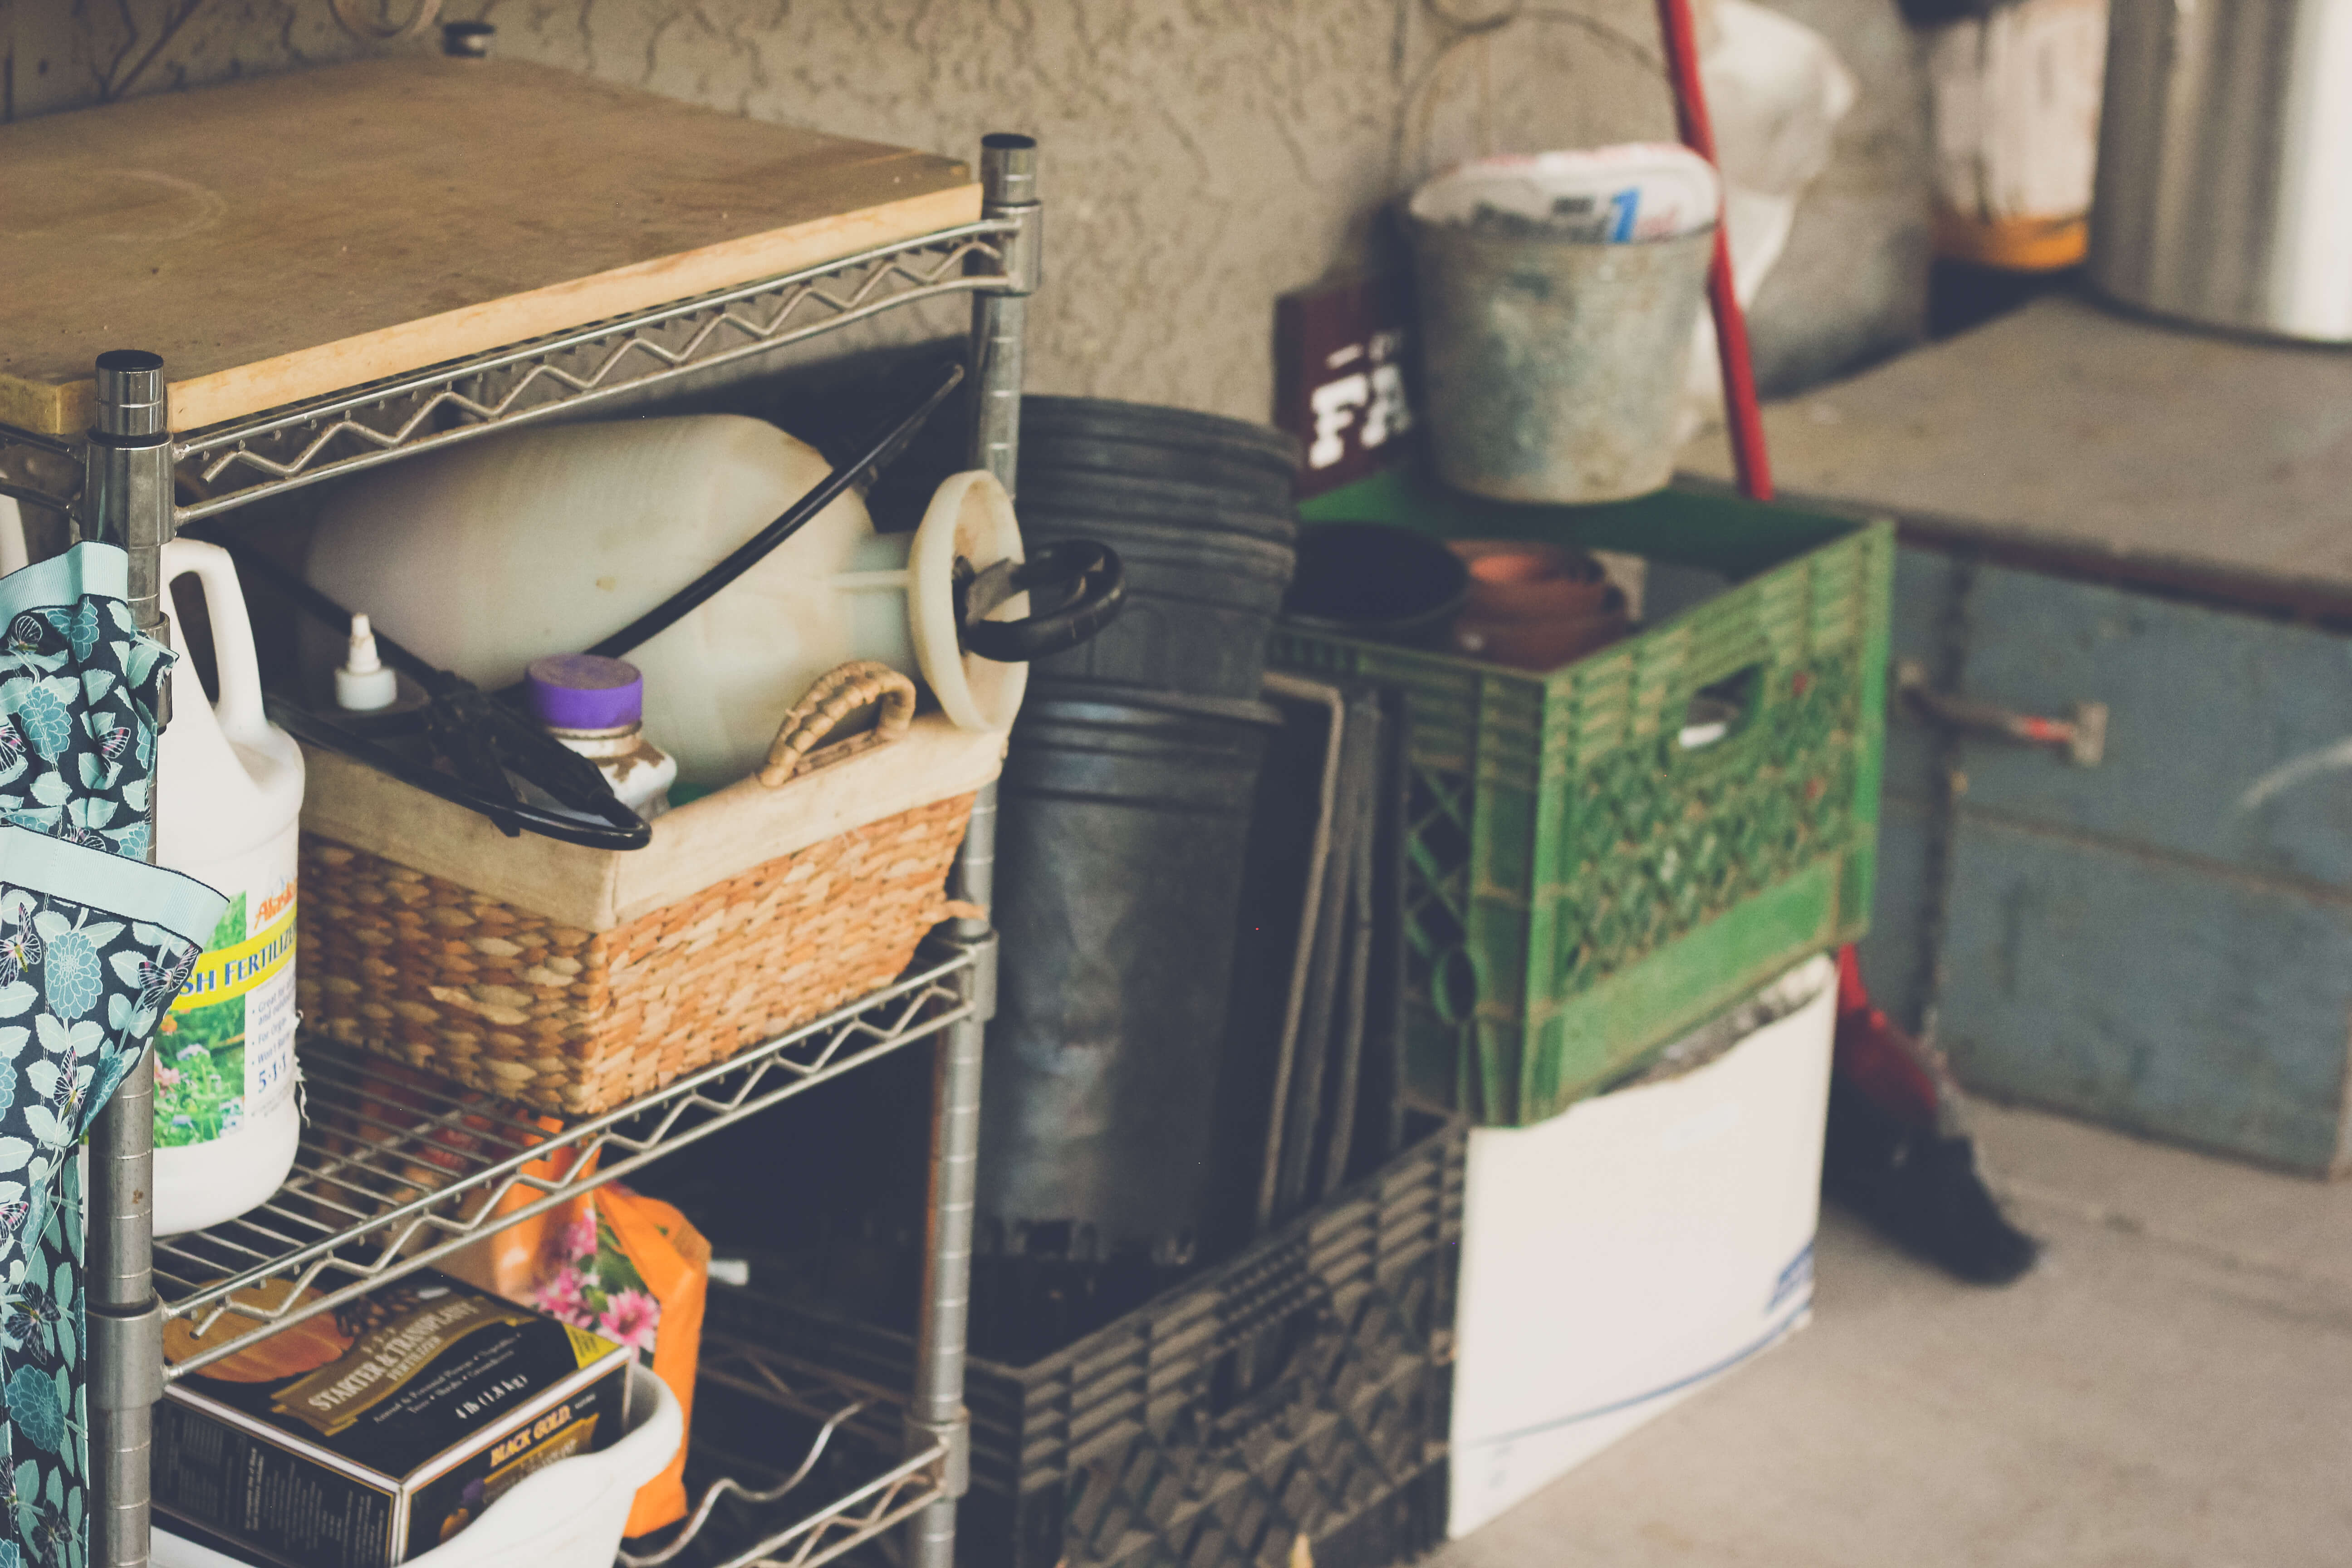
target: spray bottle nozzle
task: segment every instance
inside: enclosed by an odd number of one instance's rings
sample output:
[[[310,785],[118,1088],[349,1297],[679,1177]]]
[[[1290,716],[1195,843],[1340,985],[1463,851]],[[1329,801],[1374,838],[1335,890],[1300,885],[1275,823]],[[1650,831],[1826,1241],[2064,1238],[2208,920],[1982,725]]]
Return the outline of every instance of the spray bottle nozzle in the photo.
[[[382,663],[368,615],[357,612],[352,617],[345,663],[336,671],[336,695],[339,707],[349,711],[376,711],[391,706],[397,695],[396,675]]]

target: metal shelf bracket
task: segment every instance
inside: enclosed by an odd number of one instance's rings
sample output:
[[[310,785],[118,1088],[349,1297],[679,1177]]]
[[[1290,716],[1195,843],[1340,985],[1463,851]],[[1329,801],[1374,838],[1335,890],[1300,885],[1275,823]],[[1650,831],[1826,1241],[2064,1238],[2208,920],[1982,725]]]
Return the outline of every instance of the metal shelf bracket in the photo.
[[[180,521],[189,522],[269,496],[539,419],[568,414],[616,395],[782,348],[923,299],[1003,290],[998,247],[1015,228],[1003,220],[983,221],[385,381],[183,436],[175,447],[180,478],[201,499],[179,508]]]
[[[874,995],[613,1110],[551,1134],[531,1112],[335,1041],[308,1037],[300,1043],[310,1113],[292,1175],[274,1199],[236,1220],[155,1243],[164,1321],[184,1321],[203,1344],[166,1371],[174,1379],[402,1276],[856,1068],[950,1029],[971,1016],[971,954],[953,951]],[[222,1322],[246,1324],[230,1337],[210,1338]]]

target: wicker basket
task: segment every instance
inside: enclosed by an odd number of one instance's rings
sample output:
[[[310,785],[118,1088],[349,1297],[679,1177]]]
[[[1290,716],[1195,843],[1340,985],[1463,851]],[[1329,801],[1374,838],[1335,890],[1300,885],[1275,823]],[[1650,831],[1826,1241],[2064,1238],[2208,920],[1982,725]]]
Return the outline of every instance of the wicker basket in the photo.
[[[309,752],[299,905],[298,987],[308,1028],[566,1116],[601,1112],[883,986],[905,968],[923,933],[949,911],[943,886],[978,788],[996,775],[1003,741],[925,718],[898,740],[771,789],[752,779],[660,816],[648,848],[628,853],[591,850],[530,836],[509,840],[480,817],[333,754]]]

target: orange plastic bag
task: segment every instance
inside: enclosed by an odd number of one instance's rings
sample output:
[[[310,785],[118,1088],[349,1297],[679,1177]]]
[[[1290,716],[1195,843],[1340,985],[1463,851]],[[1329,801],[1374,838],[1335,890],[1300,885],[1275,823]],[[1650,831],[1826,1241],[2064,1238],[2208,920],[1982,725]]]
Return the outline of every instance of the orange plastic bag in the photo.
[[[690,1426],[694,1382],[707,1297],[710,1245],[675,1207],[611,1183],[509,1227],[457,1254],[443,1266],[447,1271],[518,1303],[529,1305],[635,1350],[677,1396]],[[667,1468],[638,1491],[625,1530],[633,1537],[676,1521],[687,1512],[684,1443]],[[525,1168],[553,1179],[568,1173],[578,1153],[564,1150]],[[536,1194],[520,1187],[502,1199],[501,1210],[520,1207]]]

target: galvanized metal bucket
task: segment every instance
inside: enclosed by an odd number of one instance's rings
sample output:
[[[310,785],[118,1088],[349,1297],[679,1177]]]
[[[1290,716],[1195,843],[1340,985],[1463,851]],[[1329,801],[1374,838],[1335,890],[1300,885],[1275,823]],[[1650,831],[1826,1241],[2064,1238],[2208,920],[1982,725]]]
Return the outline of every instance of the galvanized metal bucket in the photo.
[[[1649,493],[1667,484],[1674,464],[1675,415],[1715,238],[1714,226],[1661,240],[1605,243],[1578,241],[1528,227],[1525,232],[1412,221],[1425,374],[1425,407],[1440,475],[1454,487],[1502,500],[1556,503],[1597,502]]]

